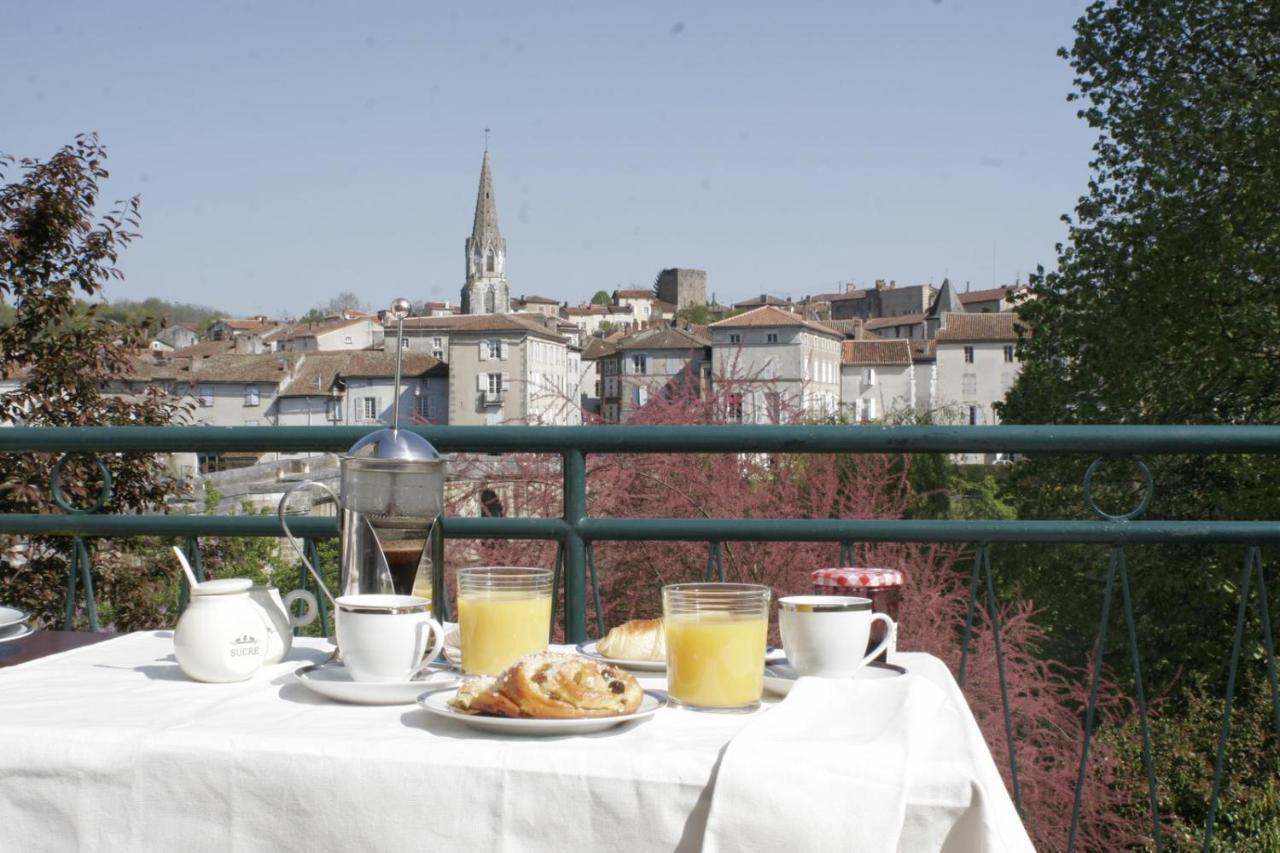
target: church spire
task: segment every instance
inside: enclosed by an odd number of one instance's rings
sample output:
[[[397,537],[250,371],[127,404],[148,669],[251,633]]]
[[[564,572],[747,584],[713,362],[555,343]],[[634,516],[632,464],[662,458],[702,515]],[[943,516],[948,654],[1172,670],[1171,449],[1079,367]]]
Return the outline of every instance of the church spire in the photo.
[[[472,236],[473,241],[480,244],[491,243],[502,239],[497,225],[496,204],[494,197],[489,154],[487,149],[484,154],[476,204]]]
[[[476,203],[472,234],[465,242],[467,278],[462,290],[462,307],[464,313],[507,313],[510,309],[509,289],[505,276],[505,241],[499,233],[489,153],[486,146],[484,154]]]

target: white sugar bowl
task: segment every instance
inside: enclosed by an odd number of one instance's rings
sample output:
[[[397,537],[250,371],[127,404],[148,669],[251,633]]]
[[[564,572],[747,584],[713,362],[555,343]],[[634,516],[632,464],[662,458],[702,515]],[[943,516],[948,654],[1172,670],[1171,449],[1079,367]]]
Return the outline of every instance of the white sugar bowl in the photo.
[[[175,654],[183,672],[194,680],[205,682],[232,682],[246,680],[263,665],[268,651],[269,631],[262,609],[249,597],[254,583],[247,578],[206,580],[193,588],[189,605],[178,621],[174,635]]]

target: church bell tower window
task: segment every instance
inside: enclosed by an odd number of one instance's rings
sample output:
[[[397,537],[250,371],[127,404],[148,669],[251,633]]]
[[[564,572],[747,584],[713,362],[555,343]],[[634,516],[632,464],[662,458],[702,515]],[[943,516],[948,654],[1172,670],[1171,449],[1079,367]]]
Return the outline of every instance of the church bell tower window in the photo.
[[[495,266],[495,257],[493,252],[489,251],[487,255],[486,264],[486,271],[491,273],[494,272]]]

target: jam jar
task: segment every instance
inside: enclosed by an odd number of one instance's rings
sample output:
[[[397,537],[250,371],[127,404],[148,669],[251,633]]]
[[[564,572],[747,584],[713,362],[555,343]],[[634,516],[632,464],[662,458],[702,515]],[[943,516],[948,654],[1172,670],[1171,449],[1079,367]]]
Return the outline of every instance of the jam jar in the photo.
[[[820,569],[811,573],[813,592],[819,594],[860,597],[871,599],[873,612],[884,613],[897,623],[899,616],[899,607],[904,574],[899,570],[882,568],[859,568],[845,567]],[[883,640],[886,629],[882,622],[878,621],[872,625],[867,651],[873,649]],[[877,661],[885,662],[889,651],[896,651],[896,642],[877,657]]]

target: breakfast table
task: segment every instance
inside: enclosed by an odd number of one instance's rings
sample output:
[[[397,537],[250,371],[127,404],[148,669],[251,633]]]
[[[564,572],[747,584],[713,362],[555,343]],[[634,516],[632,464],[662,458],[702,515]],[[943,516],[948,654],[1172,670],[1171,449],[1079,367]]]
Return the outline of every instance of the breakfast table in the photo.
[[[236,684],[203,684],[185,677],[174,658],[172,631],[127,634],[0,669],[0,828],[25,851],[86,850],[274,851],[308,849],[499,851],[797,850],[1032,850],[1031,844],[962,694],[942,661],[920,653],[895,653],[890,661],[908,670],[904,677],[872,682],[800,679],[783,702],[771,697],[752,714],[721,714],[662,708],[649,718],[593,735],[522,737],[482,732],[411,705],[385,706],[342,704],[322,698],[298,683],[293,671],[329,656],[327,641],[299,637],[287,658]],[[664,690],[663,673],[636,673],[645,689]]]

